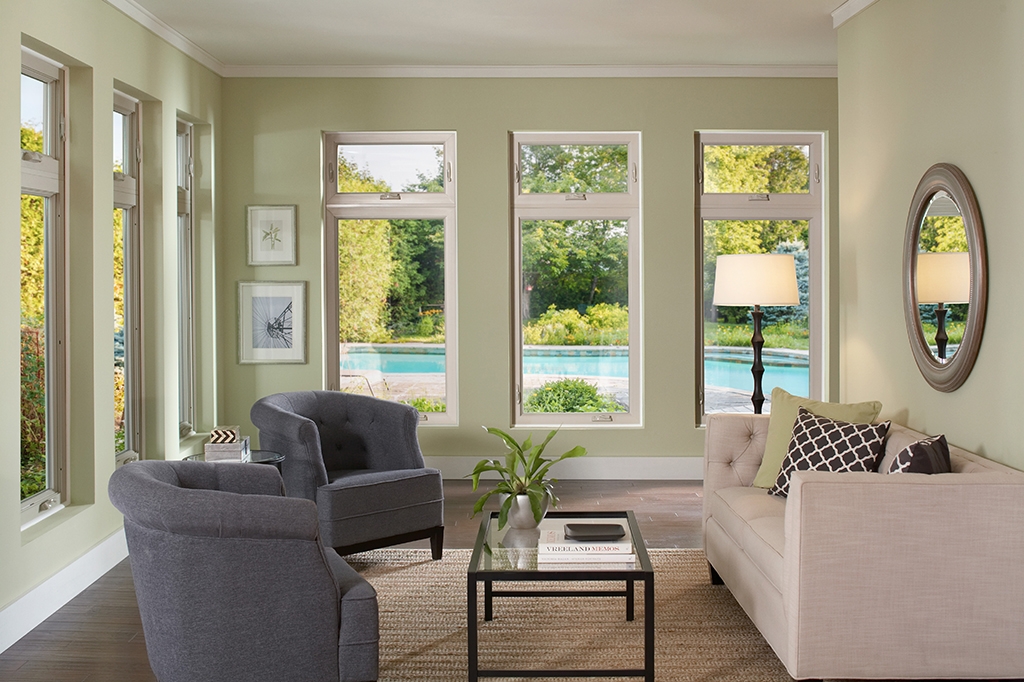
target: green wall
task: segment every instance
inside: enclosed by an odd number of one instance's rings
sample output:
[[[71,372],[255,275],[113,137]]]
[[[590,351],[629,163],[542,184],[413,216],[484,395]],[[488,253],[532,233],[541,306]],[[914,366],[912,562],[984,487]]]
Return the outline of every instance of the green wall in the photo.
[[[3,0],[0,25],[0,136],[5,141],[0,159],[0,283],[0,318],[10,321],[0,327],[0,557],[0,609],[92,549],[122,526],[122,517],[107,501],[107,481],[114,468],[113,420],[112,111],[112,90],[116,87],[143,100],[144,165],[143,180],[145,456],[152,457],[178,456],[176,202],[175,118],[182,115],[198,123],[207,149],[211,151],[220,117],[221,79],[101,0]],[[21,47],[22,43],[70,66],[70,170],[67,178],[69,253],[70,506],[23,532],[20,527],[19,398],[19,303],[20,165],[18,150]],[[198,242],[212,244],[214,158],[209,152],[199,175],[206,191],[201,203],[206,215]],[[213,261],[212,253],[199,259],[200,278],[212,291]],[[211,381],[204,382],[201,409],[207,420],[214,420]],[[212,339],[212,311],[205,305],[199,325],[206,339]],[[211,340],[204,341],[207,356],[212,357]]]
[[[253,400],[270,392],[321,387],[323,378],[321,131],[454,130],[458,136],[458,233],[460,426],[420,428],[420,438],[425,454],[478,458],[496,447],[480,425],[508,426],[510,418],[510,237],[508,193],[508,131],[638,130],[642,132],[644,429],[586,429],[559,436],[559,442],[584,444],[594,456],[701,457],[704,433],[695,427],[694,196],[694,130],[724,129],[828,131],[831,159],[836,151],[837,105],[836,82],[829,79],[291,79],[225,79],[223,91],[225,129],[221,140],[223,219],[219,232],[218,310],[237,310],[235,281],[257,279],[309,281],[309,363],[302,366],[243,366],[235,363],[237,339],[230,333],[232,318],[222,315],[219,338],[220,384],[231,388],[220,393],[221,417],[256,435],[247,417]],[[245,224],[246,204],[298,204],[298,266],[253,268],[245,265]]]
[[[933,0],[881,0],[839,28],[841,299],[842,396],[850,400],[880,399],[886,415],[927,433],[945,433],[952,442],[1021,469],[1024,459],[1013,427],[1024,404],[1020,388],[1024,368],[1019,339],[1024,330],[1019,299],[1024,287],[1024,233],[1018,208],[1024,169],[1024,79],[1024,2]],[[977,195],[986,232],[989,272],[988,315],[980,354],[971,376],[960,389],[947,395],[931,389],[919,373],[910,349],[903,317],[901,279],[904,235],[911,198],[923,173],[935,162],[954,163],[966,173]]]

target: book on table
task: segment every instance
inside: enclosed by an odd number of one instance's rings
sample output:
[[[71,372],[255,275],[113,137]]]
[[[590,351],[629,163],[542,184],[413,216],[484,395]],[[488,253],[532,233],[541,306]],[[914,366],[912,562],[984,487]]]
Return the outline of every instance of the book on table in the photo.
[[[575,570],[634,570],[636,566],[635,561],[626,561],[612,560],[593,562],[587,562],[569,561],[563,562],[559,561],[549,562],[538,560],[537,565],[537,570],[551,570],[555,571],[562,570],[566,571]]]
[[[622,560],[628,557],[633,559],[633,547],[631,539],[627,537],[616,540],[584,541],[567,539],[563,529],[543,529],[538,544],[538,559],[552,560],[551,557],[564,557],[568,558],[587,557],[602,557],[608,560]]]

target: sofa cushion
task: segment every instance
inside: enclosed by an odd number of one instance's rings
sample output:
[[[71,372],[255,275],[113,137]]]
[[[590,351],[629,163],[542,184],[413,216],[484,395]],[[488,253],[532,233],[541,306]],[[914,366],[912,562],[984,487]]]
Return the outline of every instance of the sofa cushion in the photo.
[[[877,424],[857,424],[828,418],[813,414],[805,408],[800,407],[789,448],[775,485],[769,490],[770,494],[784,497],[788,495],[791,476],[794,471],[867,472],[876,472],[883,453],[884,438],[889,427],[888,421]]]
[[[951,466],[949,449],[944,434],[934,437],[923,439],[910,444],[898,453],[884,472],[888,474],[897,473],[921,473],[926,474],[947,473],[951,472]]]
[[[775,484],[782,467],[782,463],[787,454],[799,408],[804,407],[814,414],[833,419],[856,423],[870,423],[876,419],[881,409],[881,402],[873,401],[849,404],[822,402],[792,395],[781,388],[775,387],[771,395],[771,412],[764,455],[753,485],[763,488],[770,488]]]
[[[763,489],[748,487],[732,487],[716,490],[709,499],[710,514],[776,588],[781,592],[783,583],[784,528],[786,503],[784,499],[766,494]]]

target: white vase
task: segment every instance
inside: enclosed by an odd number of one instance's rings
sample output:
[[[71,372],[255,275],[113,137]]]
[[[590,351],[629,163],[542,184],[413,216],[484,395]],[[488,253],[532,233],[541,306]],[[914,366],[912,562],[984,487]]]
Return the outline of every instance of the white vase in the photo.
[[[535,519],[528,495],[523,494],[515,496],[511,505],[508,516],[508,525],[514,529],[532,529],[538,527],[539,522]],[[546,514],[549,504],[549,497],[545,495],[542,505],[542,512],[541,519]],[[504,495],[501,502],[504,503]]]

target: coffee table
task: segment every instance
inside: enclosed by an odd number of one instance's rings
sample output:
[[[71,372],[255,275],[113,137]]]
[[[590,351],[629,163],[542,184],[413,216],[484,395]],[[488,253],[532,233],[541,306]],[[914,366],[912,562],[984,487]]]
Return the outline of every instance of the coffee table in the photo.
[[[603,567],[601,563],[588,564],[566,570],[538,569],[536,557],[539,532],[515,531],[507,527],[497,531],[498,512],[490,512],[481,524],[467,571],[468,674],[469,682],[492,677],[642,677],[647,682],[654,681],[654,573],[633,511],[568,512],[554,511],[546,515],[541,528],[560,528],[566,523],[621,523],[632,543],[636,560],[633,569]],[[625,601],[625,616],[630,622],[634,617],[634,583],[643,582],[644,592],[644,667],[640,669],[517,670],[503,669],[480,670],[478,652],[478,584],[483,583],[484,620],[493,620],[493,598],[596,597],[623,597]],[[520,581],[556,583],[580,581],[622,583],[624,588],[604,590],[494,590],[494,583]]]

